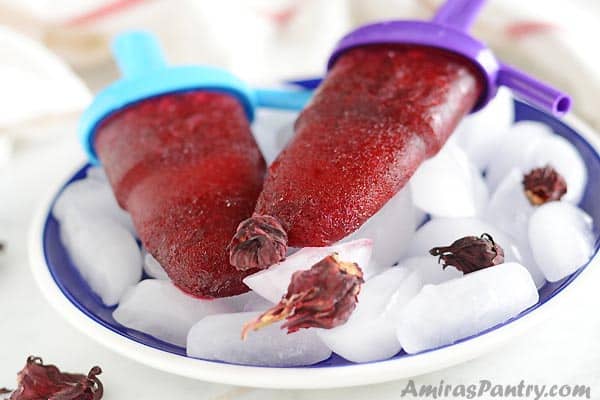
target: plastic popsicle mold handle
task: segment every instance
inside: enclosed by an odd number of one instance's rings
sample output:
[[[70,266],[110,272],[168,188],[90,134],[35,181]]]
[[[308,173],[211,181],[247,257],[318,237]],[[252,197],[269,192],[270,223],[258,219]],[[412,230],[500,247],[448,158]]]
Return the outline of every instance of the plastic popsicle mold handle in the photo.
[[[304,108],[314,93],[309,90],[275,89],[254,89],[254,91],[256,102],[259,107],[294,110],[298,111]]]
[[[190,66],[168,66],[163,56],[162,51],[155,36],[143,31],[131,31],[116,36],[112,46],[113,54],[122,74],[122,78],[101,91],[81,116],[79,126],[79,136],[83,147],[92,163],[99,164],[94,148],[94,137],[97,127],[106,117],[134,103],[154,97],[170,93],[194,90],[207,90],[227,93],[237,98],[243,106],[249,120],[253,121],[255,110],[258,106],[297,110],[301,109],[311,96],[311,92],[282,89],[253,89],[234,75],[223,69],[206,65]]]
[[[330,69],[341,54],[353,48],[367,45],[386,44],[420,45],[443,49],[460,55],[471,61],[479,70],[485,86],[481,97],[471,112],[477,111],[485,106],[495,95],[499,86],[505,86],[511,89],[515,95],[537,107],[559,117],[567,113],[571,107],[571,99],[567,94],[530,76],[514,67],[504,64],[497,60],[492,51],[484,44],[471,36],[468,32],[478,13],[485,4],[485,0],[448,0],[441,6],[431,22],[419,21],[387,21],[363,26],[349,33],[341,39],[329,59],[328,68]]]
[[[451,0],[443,4],[438,10],[432,21],[434,23],[450,26],[463,31],[468,31],[475,20],[480,10],[484,5],[486,0]]]
[[[112,52],[114,56],[121,73],[125,77],[135,77],[144,75],[150,71],[163,69],[167,67],[162,50],[154,37],[144,32],[136,31],[116,36],[112,44]]]
[[[567,113],[571,107],[571,98],[559,90],[532,77],[520,70],[506,64],[502,64],[498,72],[497,82],[499,86],[504,86],[509,88],[521,98],[527,102],[549,111],[556,116],[561,116]]]

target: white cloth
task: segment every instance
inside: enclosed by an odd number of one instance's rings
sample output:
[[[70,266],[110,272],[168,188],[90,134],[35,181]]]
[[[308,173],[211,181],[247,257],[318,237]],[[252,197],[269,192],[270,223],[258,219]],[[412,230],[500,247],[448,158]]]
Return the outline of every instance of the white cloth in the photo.
[[[80,111],[91,101],[91,94],[81,80],[70,69],[64,62],[46,49],[39,43],[4,27],[0,26],[0,86],[2,90],[0,94],[0,129],[9,127],[25,121],[32,120],[46,116],[55,116]]]
[[[429,18],[443,0],[221,0],[217,1],[203,0],[88,0],[75,2],[67,0],[0,0],[0,21],[2,21],[2,6],[22,15],[17,21],[5,20],[44,42],[75,66],[90,69],[110,60],[108,45],[115,34],[126,29],[141,28],[154,31],[160,38],[172,63],[207,63],[226,67],[243,78],[255,83],[274,82],[284,79],[322,74],[327,56],[339,38],[352,27],[377,20],[399,18]],[[494,48],[503,60],[511,62],[569,92],[574,98],[574,112],[600,128],[600,113],[596,112],[595,95],[600,92],[599,53],[595,42],[600,33],[596,20],[600,14],[600,3],[594,0],[527,0],[489,0],[476,24],[475,33]]]

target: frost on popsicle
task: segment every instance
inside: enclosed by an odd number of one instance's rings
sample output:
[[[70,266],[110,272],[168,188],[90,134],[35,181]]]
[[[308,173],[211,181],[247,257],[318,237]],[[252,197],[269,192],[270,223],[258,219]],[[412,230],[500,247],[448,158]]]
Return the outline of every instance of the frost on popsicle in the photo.
[[[334,253],[318,262],[309,270],[294,273],[291,280],[287,293],[278,304],[261,315],[257,319],[246,324],[242,331],[242,338],[246,337],[250,330],[257,330],[278,321],[287,320],[281,327],[291,333],[303,328],[316,327],[328,329],[338,326],[347,321],[356,305],[361,286],[364,281],[362,271],[357,264],[340,260],[338,255]]]

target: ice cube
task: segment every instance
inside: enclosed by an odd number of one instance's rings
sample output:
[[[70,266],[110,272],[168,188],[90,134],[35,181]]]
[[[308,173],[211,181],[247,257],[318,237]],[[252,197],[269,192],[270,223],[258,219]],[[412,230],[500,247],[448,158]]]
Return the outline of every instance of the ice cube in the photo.
[[[578,204],[582,199],[587,181],[587,170],[585,164],[576,148],[566,139],[558,135],[554,135],[544,139],[540,145],[535,150],[532,156],[521,170],[526,173],[535,168],[543,167],[549,165],[556,169],[564,178],[567,184],[567,193],[563,196],[563,200],[568,201],[574,204]]]
[[[531,248],[530,244],[528,239],[526,246],[516,245],[517,257],[522,265],[529,271],[536,286],[539,289],[545,285],[547,281],[545,276],[535,260]]]
[[[164,269],[156,259],[148,252],[144,249],[142,249],[143,265],[143,270],[149,277],[157,279],[169,280],[170,279]]]
[[[504,144],[499,146],[497,154],[491,163],[486,178],[491,188],[496,188],[504,178],[511,170],[516,168],[521,174],[525,174],[536,168],[540,168],[549,165],[554,168],[564,177],[567,184],[567,192],[562,199],[577,204],[582,198],[587,181],[587,170],[585,164],[576,148],[569,141],[562,137],[551,133],[547,127],[540,124],[528,122],[522,122],[516,125],[506,139]]]
[[[358,238],[368,238],[373,240],[373,248],[372,263],[377,265],[376,269],[382,270],[390,267],[400,260],[407,248],[408,243],[420,221],[420,215],[413,206],[409,188],[406,187],[389,200],[380,211],[373,216],[361,227],[341,242],[346,242],[354,240]]]
[[[199,299],[186,294],[174,285],[171,281],[155,279],[145,279],[129,289],[123,296],[113,314],[114,319],[122,325],[153,336],[166,342],[185,347],[188,332],[192,326],[207,315],[238,312],[243,310],[245,306],[252,297],[250,293],[229,297],[213,299]]]
[[[493,192],[505,176],[515,167],[520,169],[530,161],[534,152],[540,145],[543,140],[552,136],[552,131],[545,125],[541,123],[532,121],[521,121],[514,124],[512,127],[502,138],[490,160],[486,175],[486,179],[491,190]]]
[[[400,284],[388,302],[383,313],[383,318],[387,321],[393,321],[395,326],[398,324],[402,312],[408,303],[417,295],[424,285],[423,276],[420,271],[409,269],[410,271],[406,277]]]
[[[412,354],[450,344],[490,328],[506,321],[538,302],[538,292],[527,270],[518,263],[505,263],[488,268],[436,285],[425,285],[417,295],[405,306],[398,319],[397,336],[406,353]]]
[[[90,214],[78,208],[74,208],[61,215],[60,224],[60,237],[75,266],[93,291],[100,296],[104,304],[110,306],[116,304],[121,296],[127,288],[135,284],[141,279],[142,271],[142,261],[140,251],[133,235],[121,225],[114,220],[100,217],[96,214]]]
[[[245,340],[241,340],[241,332],[244,324],[258,317],[258,313],[251,312],[208,316],[196,323],[189,332],[187,339],[187,354],[191,357],[246,365],[276,367],[289,367],[311,365],[330,358],[331,352],[318,337],[314,329],[304,329],[289,335],[285,330],[280,329],[280,323],[269,326],[255,332],[250,332]]]
[[[132,220],[128,213],[120,208],[117,203],[110,186],[107,181],[99,179],[96,174],[91,177],[75,181],[69,184],[62,192],[58,198],[53,208],[53,214],[57,220],[65,219],[66,215],[72,212],[82,212],[95,217],[95,219],[109,219],[115,221],[133,234],[136,235]]]
[[[466,236],[479,236],[484,233],[490,234],[497,243],[504,249],[506,261],[520,261],[519,254],[514,240],[498,229],[488,223],[476,218],[437,218],[429,221],[418,230],[411,241],[407,253],[407,257],[429,255],[429,250],[434,247],[443,246],[448,246],[456,240]]]
[[[86,178],[98,181],[107,183],[108,179],[105,172],[103,168],[99,166],[95,166],[93,167],[89,167],[86,172]]]
[[[357,263],[363,271],[363,276],[367,279],[374,275],[376,271],[372,269],[370,264],[373,242],[369,239],[359,239],[354,241],[335,245],[328,247],[309,247],[303,248],[291,255],[283,261],[273,265],[267,269],[251,275],[245,278],[243,282],[255,292],[273,303],[277,303],[287,291],[293,273],[297,271],[308,270],[320,260],[333,253],[338,253],[342,261]]]
[[[238,295],[225,298],[221,298],[227,300],[231,306],[231,310],[236,310],[236,312],[245,312],[264,311],[272,307],[275,304],[267,300],[253,291],[248,291],[248,292]]]
[[[504,88],[500,88],[495,98],[481,110],[464,118],[456,130],[453,135],[457,143],[467,154],[470,160],[482,171],[486,169],[490,160],[494,157],[498,144],[502,139],[503,135],[509,130],[514,121],[514,100],[509,90]]]
[[[410,180],[410,188],[414,204],[419,208],[432,215],[440,217],[471,217],[479,214],[487,202],[488,192],[485,182],[479,171],[469,160],[465,152],[456,145],[451,139],[436,156],[422,163]]]
[[[514,167],[507,176],[502,181],[492,195],[486,211],[484,214],[484,219],[495,225],[506,233],[510,234],[520,242],[527,243],[529,218],[533,212],[534,208],[526,197],[522,182],[523,178],[523,173]]]
[[[449,266],[444,269],[442,265],[438,262],[438,258],[430,255],[422,256],[410,257],[400,261],[398,267],[407,268],[416,271],[420,274],[421,279],[424,284],[436,284],[462,277],[463,273],[455,268],[456,267]]]
[[[529,223],[529,238],[534,258],[544,274],[547,280],[552,282],[557,281],[571,274],[588,261],[594,252],[594,236],[592,230],[592,219],[585,212],[566,202],[551,202],[538,207],[531,217]]]
[[[539,288],[545,284],[546,280],[543,274],[532,255],[529,242],[528,231],[529,219],[535,209],[531,204],[525,195],[522,183],[523,175],[518,169],[514,168],[504,179],[500,184],[492,196],[487,209],[484,215],[484,219],[500,229],[505,233],[514,239],[517,252],[518,252],[517,259],[529,270],[536,285]]]
[[[332,329],[318,329],[318,335],[332,351],[348,360],[355,362],[366,362],[390,358],[396,354],[401,348],[395,333],[396,318],[398,313],[408,301],[418,292],[422,285],[418,272],[405,268],[391,268],[365,283],[360,292],[358,304],[346,323]]]
[[[437,218],[428,222],[417,231],[410,244],[407,253],[407,257],[418,256],[423,256],[429,254],[429,250],[434,247],[449,245],[458,239],[467,236],[479,236],[484,233],[490,234],[496,243],[498,243],[504,250],[506,262],[518,262],[526,267],[530,272],[535,281],[537,286],[540,287],[545,283],[541,272],[531,257],[528,257],[528,246],[517,242],[511,235],[506,234],[502,231],[489,223],[477,218]]]
[[[265,109],[260,109],[257,114],[252,126],[252,130],[267,164],[271,164],[272,162],[286,145],[293,135],[293,125],[298,115],[297,111]]]

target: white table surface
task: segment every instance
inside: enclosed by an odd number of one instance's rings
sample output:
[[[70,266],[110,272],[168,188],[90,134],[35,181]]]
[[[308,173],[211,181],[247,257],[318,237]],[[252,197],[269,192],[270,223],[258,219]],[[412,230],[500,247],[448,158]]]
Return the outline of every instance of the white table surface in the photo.
[[[113,400],[152,399],[345,399],[398,399],[407,381],[401,381],[357,388],[311,391],[280,391],[240,388],[185,379],[154,370],[122,357],[99,345],[66,323],[44,300],[36,287],[29,269],[27,253],[27,234],[34,211],[40,198],[50,189],[57,186],[60,181],[83,156],[74,137],[74,123],[68,123],[53,132],[53,141],[26,143],[18,143],[11,162],[0,170],[0,238],[7,245],[4,254],[0,255],[0,386],[14,387],[16,372],[21,369],[28,355],[37,355],[71,372],[86,372],[93,365],[99,364],[104,371],[101,377],[106,389],[105,398]],[[577,290],[566,296],[560,309],[537,329],[484,357],[461,365],[415,379],[416,384],[438,385],[441,380],[453,384],[470,384],[486,379],[498,384],[518,384],[522,379],[528,384],[582,384],[591,386],[592,398],[600,398],[600,392],[600,273],[596,262],[585,274]]]

